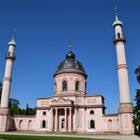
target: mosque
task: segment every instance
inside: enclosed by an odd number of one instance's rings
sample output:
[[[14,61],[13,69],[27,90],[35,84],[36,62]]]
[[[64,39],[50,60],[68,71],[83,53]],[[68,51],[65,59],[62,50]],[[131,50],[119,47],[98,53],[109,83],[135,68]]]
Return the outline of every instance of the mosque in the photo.
[[[8,43],[9,49],[6,58],[6,64],[4,77],[2,94],[0,108],[0,131],[2,132],[14,130],[17,131],[21,130],[24,131],[33,131],[40,132],[44,131],[45,133],[50,132],[85,133],[94,133],[115,132],[121,134],[134,134],[134,127],[132,123],[133,108],[131,103],[130,96],[129,84],[128,75],[128,67],[126,63],[125,50],[125,44],[126,40],[123,34],[122,30],[123,24],[118,18],[116,13],[116,18],[113,24],[113,27],[115,31],[113,42],[116,47],[117,59],[117,67],[119,87],[119,92],[120,102],[118,112],[115,114],[105,114],[105,110],[104,97],[100,95],[96,95],[88,96],[86,92],[87,85],[86,87],[87,74],[81,63],[76,59],[76,56],[72,50],[69,50],[65,58],[58,66],[56,71],[53,76],[54,78],[54,96],[50,98],[37,98],[37,110],[36,115],[32,116],[19,115],[17,116],[10,116],[8,107],[10,94],[11,81],[12,77],[12,70],[13,62],[15,59],[14,51],[16,44],[14,38]]]

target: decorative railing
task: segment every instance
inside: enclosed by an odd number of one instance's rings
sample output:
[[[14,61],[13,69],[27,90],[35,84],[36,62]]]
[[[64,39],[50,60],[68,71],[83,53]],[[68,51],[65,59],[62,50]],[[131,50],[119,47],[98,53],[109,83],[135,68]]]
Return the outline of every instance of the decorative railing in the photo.
[[[10,55],[12,54],[9,53],[5,55],[5,59],[10,59],[15,60],[16,59],[16,55],[14,54]]]
[[[120,34],[116,35],[113,37],[113,43],[116,44],[117,42],[121,42],[125,43],[126,41],[126,39],[124,35]]]

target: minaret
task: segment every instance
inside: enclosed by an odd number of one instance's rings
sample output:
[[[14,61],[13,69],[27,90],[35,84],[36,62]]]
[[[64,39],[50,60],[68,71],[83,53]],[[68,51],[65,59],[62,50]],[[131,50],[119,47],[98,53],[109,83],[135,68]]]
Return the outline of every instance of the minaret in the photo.
[[[12,77],[12,70],[13,62],[15,59],[14,50],[16,46],[16,44],[14,40],[14,36],[11,41],[8,43],[9,49],[5,59],[6,59],[5,74],[4,73],[3,86],[1,98],[0,111],[0,131],[4,131],[8,130],[8,126],[9,122],[8,124],[9,109],[8,106],[9,108],[9,102],[10,92]]]
[[[133,134],[134,132],[132,121],[132,117],[133,109],[130,98],[130,92],[128,76],[128,66],[126,62],[125,51],[125,44],[126,40],[123,34],[122,29],[123,25],[121,21],[119,20],[116,12],[115,11],[115,16],[116,18],[113,24],[113,26],[115,30],[115,36],[113,42],[116,46],[117,58],[117,65],[118,77],[119,93],[120,99],[119,112],[119,120],[120,124],[119,131],[120,134]]]

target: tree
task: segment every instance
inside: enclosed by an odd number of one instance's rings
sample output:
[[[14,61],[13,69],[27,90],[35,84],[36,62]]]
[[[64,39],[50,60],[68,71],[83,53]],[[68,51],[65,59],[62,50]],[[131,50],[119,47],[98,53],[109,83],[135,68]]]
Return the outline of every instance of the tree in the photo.
[[[28,111],[28,115],[35,115],[36,113],[36,108],[29,108]]]
[[[19,100],[12,98],[10,98],[9,105],[9,111],[11,116],[12,114],[12,116],[16,114],[20,114],[21,110],[19,106],[20,104]]]
[[[26,107],[25,115],[29,115],[29,110],[28,103]]]
[[[10,98],[9,103],[9,111],[11,116],[18,115],[35,115],[36,113],[36,108],[29,108],[28,105],[28,103],[26,109],[22,109],[20,108],[20,104],[19,100],[12,98]],[[2,87],[3,86],[1,82],[0,83],[0,101],[1,101]]]
[[[135,73],[137,76],[136,75],[137,81],[140,85],[140,65],[137,69],[136,67]]]
[[[9,102],[9,111],[11,115],[15,115],[13,114],[18,113],[18,111],[19,101],[13,98],[11,98]],[[0,82],[0,102],[1,100],[2,90],[3,84],[2,86],[2,82]]]
[[[36,113],[36,108],[29,108],[27,103],[26,109],[22,109],[19,107],[20,103],[17,99],[11,98],[10,99],[9,105],[9,109],[10,115],[14,116],[12,115],[35,115]]]
[[[31,108],[27,105],[29,104],[27,104],[25,112],[25,115],[35,115],[36,113],[36,108]]]
[[[10,115],[18,114],[20,111],[19,105],[20,105],[19,101],[17,99],[11,98],[10,97],[9,105],[9,109]],[[0,82],[0,102],[1,100],[2,90],[3,84],[2,86],[2,82]]]
[[[136,95],[134,100],[136,103],[136,105],[134,107],[134,117],[133,121],[135,128],[135,132],[136,134],[140,134],[140,89],[136,89]],[[137,68],[136,68],[135,72],[137,81],[140,85],[140,66]]]

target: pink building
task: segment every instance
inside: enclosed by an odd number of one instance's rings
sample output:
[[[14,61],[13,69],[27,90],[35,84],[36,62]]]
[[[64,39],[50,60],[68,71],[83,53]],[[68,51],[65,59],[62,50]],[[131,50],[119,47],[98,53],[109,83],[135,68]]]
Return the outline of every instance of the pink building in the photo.
[[[122,134],[133,134],[132,114],[133,110],[130,99],[129,86],[128,76],[128,72],[125,55],[125,50],[124,45],[126,40],[125,39],[122,32],[122,27],[123,25],[116,15],[116,19],[113,25],[115,32],[114,43],[116,46],[117,56],[117,60],[118,66],[117,66],[119,85],[120,104],[119,111],[115,114],[105,114],[104,96],[98,95],[88,96],[86,92],[86,85],[87,75],[82,65],[76,58],[75,54],[71,50],[67,53],[65,58],[59,65],[54,75],[54,96],[51,98],[37,98],[37,112],[35,116],[18,116],[10,117],[8,111],[8,104],[10,92],[11,79],[12,69],[12,64],[15,58],[14,55],[14,49],[16,44],[13,38],[9,43],[9,49],[8,54],[6,58],[6,66],[3,87],[2,97],[0,111],[0,131],[21,130],[39,131],[52,132],[82,132],[86,133],[111,132],[116,132]]]

